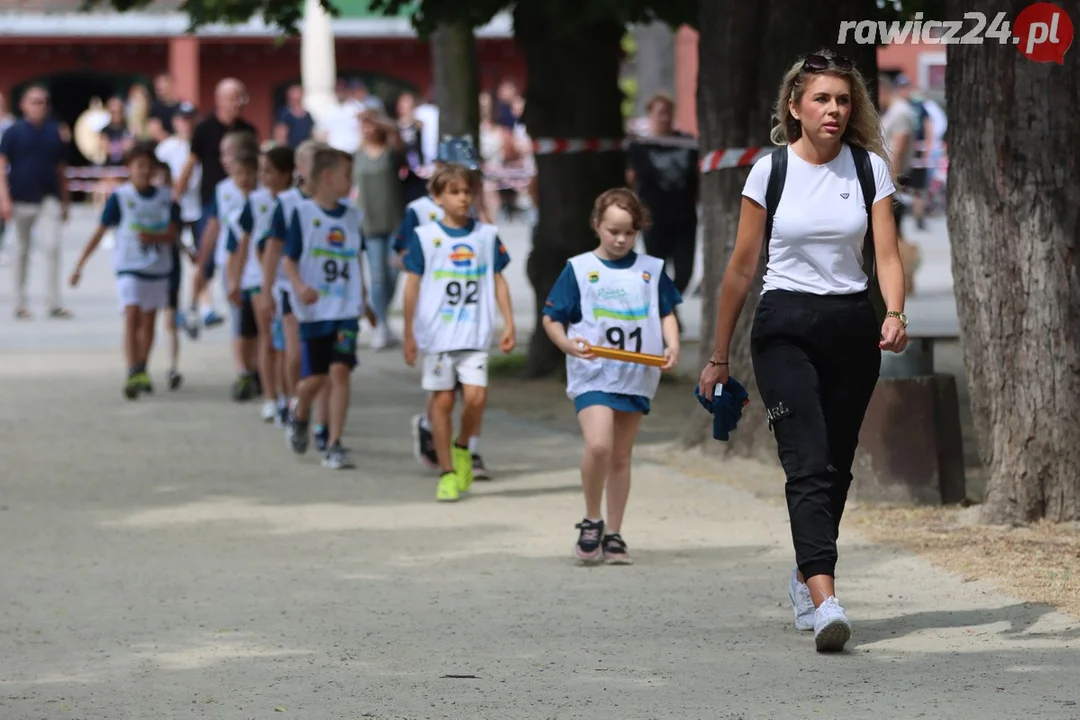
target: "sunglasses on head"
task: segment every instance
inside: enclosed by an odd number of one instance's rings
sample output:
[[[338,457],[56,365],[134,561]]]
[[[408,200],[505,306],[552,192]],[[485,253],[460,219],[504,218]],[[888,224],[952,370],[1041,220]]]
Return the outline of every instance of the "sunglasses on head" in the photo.
[[[837,55],[830,58],[819,54],[810,54],[805,57],[802,68],[803,71],[812,72],[822,72],[831,69],[843,71],[848,71],[852,70],[854,66],[852,61],[848,57]]]

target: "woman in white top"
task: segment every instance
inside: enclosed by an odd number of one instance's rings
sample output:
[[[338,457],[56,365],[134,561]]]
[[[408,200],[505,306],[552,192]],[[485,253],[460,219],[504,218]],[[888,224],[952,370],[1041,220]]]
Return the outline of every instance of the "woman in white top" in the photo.
[[[880,122],[861,75],[847,58],[824,51],[802,58],[789,69],[780,88],[772,139],[786,156],[786,176],[767,239],[767,196],[774,158],[765,157],[753,166],[744,189],[735,248],[724,276],[718,311],[714,354],[700,376],[700,387],[707,395],[728,380],[728,353],[732,334],[757,271],[764,241],[768,240],[763,294],[752,324],[751,351],[755,375],[786,476],[786,493],[797,565],[788,588],[799,630],[814,630],[818,651],[840,651],[851,635],[850,625],[834,594],[837,531],[852,478],[851,469],[863,418],[878,378],[881,349],[900,353],[907,343],[903,270],[899,256],[891,197],[895,191],[883,149]],[[874,187],[871,213],[872,247],[867,247],[888,312],[883,320],[876,315],[869,292],[871,266],[863,262],[869,220],[859,175]],[[863,171],[857,170],[856,157],[863,158]]]

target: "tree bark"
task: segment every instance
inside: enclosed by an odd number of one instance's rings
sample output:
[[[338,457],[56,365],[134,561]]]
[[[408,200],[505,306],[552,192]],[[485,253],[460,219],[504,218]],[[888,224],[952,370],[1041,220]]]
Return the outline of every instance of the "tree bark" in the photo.
[[[480,89],[478,64],[475,39],[472,28],[463,22],[440,24],[430,35],[435,100],[439,110],[439,135],[470,136],[479,147],[479,105],[478,100]]]
[[[805,4],[796,0],[764,0],[755,4],[730,4],[701,0],[699,6],[699,55],[698,114],[701,154],[715,149],[769,146],[773,109],[784,72],[802,55],[827,47],[851,58],[870,82],[876,80],[876,47],[860,45],[836,46],[840,20],[865,17],[870,6],[863,0],[844,0],[816,5],[808,17]],[[750,169],[717,170],[702,177],[701,188],[704,228],[704,255],[702,337],[697,368],[703,367],[713,352],[718,301],[723,275],[734,247],[743,186]],[[729,356],[731,374],[747,387],[751,397],[738,430],[727,444],[711,443],[711,417],[697,409],[690,413],[682,443],[778,464],[775,443],[765,421],[764,408],[759,400],[750,355],[750,328],[761,290],[765,263],[760,265],[733,336]]]
[[[536,0],[518,3],[514,11],[515,37],[528,65],[525,124],[532,138],[623,138],[621,109],[622,94],[619,88],[620,43],[625,27],[610,18],[575,22],[582,14],[582,3],[577,0]],[[548,294],[569,257],[593,248],[598,243],[589,222],[593,202],[600,193],[624,184],[625,156],[621,151],[537,155],[536,162],[538,174],[539,218],[526,271],[536,297],[536,325],[529,347],[525,373],[527,377],[548,376],[564,366],[564,355],[550,342],[541,326],[541,314]]]
[[[1080,126],[1074,111],[1080,104],[1080,63],[1075,49],[1064,57],[1064,65],[1032,63],[1011,47],[988,41],[985,45],[950,46],[946,73],[949,158],[948,228],[962,344],[980,453],[989,476],[982,520],[991,523],[1023,523],[1042,518],[1058,521],[1080,521],[1080,276],[1077,265],[1080,252]],[[1014,19],[1027,0],[992,0],[979,9],[991,18],[1001,11]],[[1079,0],[1057,2],[1073,18],[1080,17]],[[952,2],[950,12],[959,19],[965,9]]]

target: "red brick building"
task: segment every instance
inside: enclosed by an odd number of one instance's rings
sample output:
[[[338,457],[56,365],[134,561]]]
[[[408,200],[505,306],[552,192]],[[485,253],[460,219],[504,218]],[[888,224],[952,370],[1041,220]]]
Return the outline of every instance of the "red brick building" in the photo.
[[[55,115],[72,125],[94,96],[125,95],[130,86],[139,82],[151,88],[154,75],[167,71],[174,75],[181,98],[195,102],[204,113],[211,107],[213,88],[222,77],[235,76],[245,82],[251,100],[244,115],[259,128],[261,138],[269,135],[276,109],[282,103],[285,88],[300,79],[300,47],[298,38],[279,42],[279,31],[256,20],[234,27],[209,27],[194,35],[186,35],[188,16],[176,11],[182,0],[157,0],[145,11],[119,14],[106,12],[78,13],[81,0],[11,0],[16,8],[6,7],[0,15],[0,89],[14,110],[23,88],[31,82],[45,83],[51,90]],[[336,40],[336,62],[339,77],[363,78],[372,90],[388,101],[405,88],[426,96],[431,86],[431,59],[428,44],[417,39],[407,17],[385,18],[366,12],[367,0],[339,0],[343,15],[331,21]],[[525,63],[513,40],[510,18],[502,15],[477,32],[482,85],[491,89],[501,78],[512,78],[524,86]]]

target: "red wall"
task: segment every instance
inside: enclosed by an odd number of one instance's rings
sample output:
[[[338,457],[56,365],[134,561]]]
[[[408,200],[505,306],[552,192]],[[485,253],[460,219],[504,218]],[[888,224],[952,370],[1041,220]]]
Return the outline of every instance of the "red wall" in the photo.
[[[133,41],[125,39],[108,42],[71,44],[57,40],[41,40],[0,44],[0,90],[8,100],[15,86],[32,79],[63,72],[89,72],[107,75],[142,75],[150,78],[168,68],[168,42],[155,40]],[[202,39],[200,46],[200,96],[196,102],[203,113],[212,106],[214,84],[226,76],[239,77],[247,86],[251,102],[244,115],[259,128],[261,138],[268,137],[272,125],[274,93],[281,84],[298,80],[300,75],[299,43],[293,40],[278,47],[266,39]],[[382,76],[413,87],[422,94],[430,93],[431,75],[429,45],[417,40],[349,40],[337,41],[337,68],[340,75],[363,74]],[[512,40],[480,40],[478,46],[482,85],[491,89],[503,77],[515,79],[522,88],[525,84],[525,65]]]

